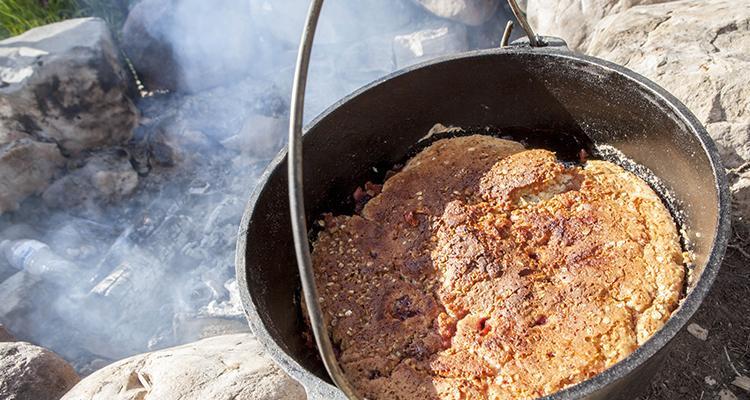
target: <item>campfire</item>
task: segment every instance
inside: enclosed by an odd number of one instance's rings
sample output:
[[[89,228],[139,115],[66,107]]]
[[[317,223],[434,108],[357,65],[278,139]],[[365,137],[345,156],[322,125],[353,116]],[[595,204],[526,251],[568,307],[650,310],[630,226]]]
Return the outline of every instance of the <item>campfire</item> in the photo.
[[[65,0],[60,2],[0,0],[0,20],[28,18],[34,21],[19,28],[0,25],[0,119],[0,398],[22,393],[29,398],[60,398],[86,376],[64,399],[103,399],[109,393],[125,393],[132,398],[170,399],[200,393],[204,397],[301,399],[305,390],[267,358],[249,329],[235,272],[235,250],[243,211],[267,167],[286,143],[294,66],[309,0]],[[734,200],[733,229],[726,260],[710,294],[675,346],[677,350],[650,389],[651,398],[739,398],[749,392],[747,268],[750,203],[750,149],[747,136],[746,61],[750,7],[731,0],[701,1],[527,0],[529,21],[539,32],[566,40],[570,50],[618,63],[659,84],[688,106],[716,143]],[[501,0],[327,0],[315,38],[305,103],[305,124],[360,87],[396,71],[438,57],[500,46],[511,11]],[[62,8],[53,20],[7,7],[24,2],[48,10],[65,4],[116,3],[116,11],[105,15]],[[55,377],[44,384],[25,385],[39,377]],[[510,42],[521,37],[522,29],[516,24]],[[205,382],[195,378],[200,374],[216,378]],[[182,394],[173,382],[185,382]],[[248,241],[272,240],[253,235]]]

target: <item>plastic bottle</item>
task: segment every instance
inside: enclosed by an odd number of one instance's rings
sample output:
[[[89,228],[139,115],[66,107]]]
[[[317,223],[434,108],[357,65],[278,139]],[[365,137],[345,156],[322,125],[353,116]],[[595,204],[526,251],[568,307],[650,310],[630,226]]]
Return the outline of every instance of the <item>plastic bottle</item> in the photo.
[[[81,270],[78,266],[55,253],[49,246],[42,242],[30,239],[22,239],[18,240],[5,240],[0,243],[0,250],[7,260],[10,265],[17,269],[26,271],[32,274],[41,276],[47,279],[81,279]]]

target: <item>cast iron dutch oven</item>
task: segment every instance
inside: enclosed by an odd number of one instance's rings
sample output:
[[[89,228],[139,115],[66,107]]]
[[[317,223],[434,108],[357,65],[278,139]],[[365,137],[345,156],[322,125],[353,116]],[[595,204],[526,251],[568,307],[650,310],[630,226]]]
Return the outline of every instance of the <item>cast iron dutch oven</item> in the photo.
[[[656,175],[660,184],[655,186],[677,218],[686,245],[690,246],[695,256],[684,299],[667,324],[633,354],[597,376],[552,395],[549,399],[597,399],[630,398],[647,385],[669,349],[670,340],[681,330],[700,305],[716,277],[727,242],[730,225],[730,202],[724,173],[714,143],[692,113],[682,103],[656,84],[628,69],[602,60],[571,52],[558,40],[545,38],[541,47],[531,47],[527,42],[496,49],[476,51],[440,58],[393,73],[363,88],[333,105],[309,124],[302,139],[304,204],[308,225],[324,212],[352,212],[351,195],[362,182],[375,179],[373,165],[382,171],[402,161],[437,121],[445,125],[523,129],[528,140],[543,143],[561,143],[556,133],[565,132],[568,137],[584,138],[591,148],[610,147],[622,153],[616,161],[640,174]],[[275,361],[306,388],[310,399],[345,399],[345,395],[333,385],[315,349],[306,342],[300,300],[300,283],[290,218],[287,182],[287,154],[285,149],[272,161],[249,200],[240,227],[235,264],[242,300],[251,329]]]

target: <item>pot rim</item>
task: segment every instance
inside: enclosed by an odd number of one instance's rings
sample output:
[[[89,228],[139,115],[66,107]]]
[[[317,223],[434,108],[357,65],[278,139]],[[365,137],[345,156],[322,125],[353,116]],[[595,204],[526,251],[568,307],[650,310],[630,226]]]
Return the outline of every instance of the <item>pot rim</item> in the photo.
[[[591,378],[542,398],[547,400],[558,399],[578,399],[593,393],[629,374],[667,345],[686,324],[700,306],[712,286],[717,275],[728,243],[731,219],[731,205],[727,179],[715,144],[703,126],[683,103],[655,83],[627,68],[605,60],[572,52],[566,48],[554,46],[539,48],[531,48],[527,46],[513,46],[509,47],[477,50],[437,58],[401,69],[378,79],[358,89],[328,107],[304,128],[306,133],[344,104],[384,82],[419,69],[460,59],[515,55],[544,55],[549,57],[582,61],[609,72],[614,72],[643,87],[661,99],[688,128],[699,141],[708,159],[715,178],[715,187],[718,193],[718,219],[715,237],[702,274],[691,291],[682,300],[678,308],[663,327],[642,345],[624,359]],[[343,398],[343,394],[335,387],[300,365],[279,346],[262,321],[248,288],[246,264],[247,232],[257,202],[270,176],[287,156],[287,150],[285,146],[269,164],[261,176],[248,201],[240,225],[235,258],[236,272],[242,304],[250,327],[269,354],[289,375],[301,382],[308,392],[321,392]]]

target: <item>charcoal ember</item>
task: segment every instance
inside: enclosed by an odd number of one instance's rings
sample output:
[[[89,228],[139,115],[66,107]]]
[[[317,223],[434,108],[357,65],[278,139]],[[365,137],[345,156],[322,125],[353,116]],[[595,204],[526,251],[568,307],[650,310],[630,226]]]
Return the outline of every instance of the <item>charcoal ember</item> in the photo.
[[[162,295],[160,289],[167,278],[168,271],[159,267],[158,259],[147,251],[127,241],[118,241],[103,262],[102,269],[111,271],[104,278],[94,283],[90,290],[81,299],[61,300],[60,308],[67,310],[86,310],[86,313],[66,316],[77,325],[85,328],[89,333],[85,346],[86,350],[101,358],[112,359],[119,359],[139,352],[146,348],[150,339],[159,329],[164,314],[170,310],[162,308],[161,300],[168,299]],[[109,332],[106,336],[100,332]]]
[[[199,310],[202,315],[225,318],[238,318],[244,314],[242,304],[240,299],[238,283],[234,277],[226,281],[223,286],[225,290],[225,296],[220,301],[216,300],[210,302]]]

